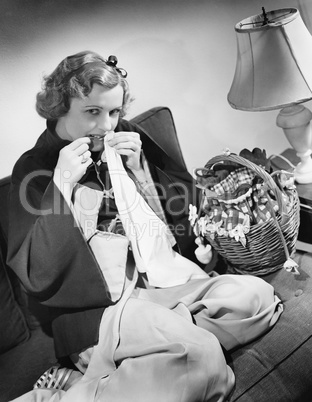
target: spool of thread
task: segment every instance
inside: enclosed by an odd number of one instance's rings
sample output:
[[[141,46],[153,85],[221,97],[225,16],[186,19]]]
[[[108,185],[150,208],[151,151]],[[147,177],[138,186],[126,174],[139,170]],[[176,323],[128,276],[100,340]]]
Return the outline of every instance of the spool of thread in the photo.
[[[202,240],[198,237],[199,238],[196,238],[195,242],[198,246],[196,250],[195,251],[196,259],[197,257],[198,261],[204,264],[208,264],[211,261],[212,257],[212,249],[210,245],[209,244],[205,245],[204,245]]]

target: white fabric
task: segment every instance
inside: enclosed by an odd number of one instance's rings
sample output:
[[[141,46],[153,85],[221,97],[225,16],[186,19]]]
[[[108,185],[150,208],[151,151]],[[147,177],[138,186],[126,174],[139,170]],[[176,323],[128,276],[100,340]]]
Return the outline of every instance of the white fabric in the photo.
[[[73,193],[72,202],[70,205],[75,220],[85,236],[87,241],[96,233],[98,216],[99,210],[102,202],[103,196],[103,191],[96,190],[83,185],[77,184],[74,189]]]
[[[146,273],[148,278],[149,284],[156,287],[169,287],[183,284],[192,279],[206,278],[207,274],[197,265],[174,251],[170,239],[171,232],[165,223],[160,220],[143,198],[136,190],[135,185],[128,175],[123,166],[121,158],[116,152],[106,141],[110,138],[108,134],[105,138],[105,151],[116,203],[123,226],[130,241],[137,268],[142,273]]]
[[[128,258],[128,251],[129,241],[126,236],[121,235],[111,232],[106,232],[97,230],[98,213],[105,193],[82,185],[77,185],[74,191],[72,199],[71,209],[77,223],[87,240],[89,245],[92,250],[102,272],[109,290],[111,300],[115,302],[119,300],[127,284],[127,274],[132,277],[134,268]]]

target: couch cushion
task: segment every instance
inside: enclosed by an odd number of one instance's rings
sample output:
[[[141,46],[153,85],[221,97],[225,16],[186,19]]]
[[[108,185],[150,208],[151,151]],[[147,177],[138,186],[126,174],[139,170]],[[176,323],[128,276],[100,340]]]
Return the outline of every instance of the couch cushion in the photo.
[[[31,390],[37,379],[50,367],[56,363],[56,358],[54,352],[53,339],[44,332],[42,328],[39,327],[31,332],[30,339],[26,342],[22,343],[5,353],[0,355],[0,402],[7,402],[12,400]]]
[[[8,275],[6,266],[3,260],[2,254],[0,249],[0,324],[0,354],[12,348],[18,344],[28,339],[30,334],[23,314],[19,306],[14,297],[13,290]]]

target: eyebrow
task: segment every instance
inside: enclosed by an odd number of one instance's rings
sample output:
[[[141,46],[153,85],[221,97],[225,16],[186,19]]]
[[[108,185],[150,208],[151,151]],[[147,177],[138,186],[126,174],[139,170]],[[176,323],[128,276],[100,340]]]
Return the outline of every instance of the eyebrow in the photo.
[[[88,108],[93,107],[96,108],[103,109],[103,107],[98,105],[87,105],[83,107]],[[117,106],[112,108],[111,110],[118,109],[122,109],[123,106],[121,105],[122,106]]]
[[[86,105],[83,107],[87,108],[91,107],[103,109],[103,107],[98,105]]]

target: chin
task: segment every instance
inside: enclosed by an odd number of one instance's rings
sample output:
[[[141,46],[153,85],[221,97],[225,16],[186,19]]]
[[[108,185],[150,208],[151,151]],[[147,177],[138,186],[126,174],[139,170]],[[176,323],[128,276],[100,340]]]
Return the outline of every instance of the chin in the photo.
[[[93,150],[89,149],[93,152],[100,152],[104,150],[104,145],[102,144],[99,145],[94,147],[91,149]]]
[[[98,152],[104,150],[104,147],[103,138],[99,139],[101,138],[92,137],[92,139],[90,136],[91,140],[91,141],[89,145],[89,150],[93,152]]]

